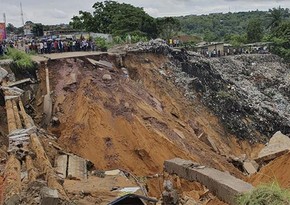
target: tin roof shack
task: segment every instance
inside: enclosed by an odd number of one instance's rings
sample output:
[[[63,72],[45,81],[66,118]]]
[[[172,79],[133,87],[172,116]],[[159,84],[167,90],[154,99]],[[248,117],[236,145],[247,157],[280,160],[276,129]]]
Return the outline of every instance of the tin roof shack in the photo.
[[[201,54],[206,55],[208,51],[208,53],[209,57],[213,57],[222,56],[225,54],[224,49],[224,43],[220,42],[204,43],[203,41],[202,43],[196,46],[196,51],[200,53]]]
[[[109,203],[108,205],[157,205],[155,204],[159,201],[158,200],[154,199],[139,195],[133,194],[128,194],[119,198],[114,201]],[[146,200],[146,204],[145,202]]]
[[[252,53],[266,54],[270,52],[271,48],[271,47],[273,44],[273,42],[256,42],[254,43],[246,44],[243,46],[246,51],[247,49],[249,53],[254,54]]]

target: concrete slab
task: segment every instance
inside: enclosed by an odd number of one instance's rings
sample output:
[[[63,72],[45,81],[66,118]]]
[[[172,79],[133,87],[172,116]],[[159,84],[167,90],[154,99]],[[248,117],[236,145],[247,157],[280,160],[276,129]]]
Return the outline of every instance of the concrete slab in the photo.
[[[280,156],[285,154],[290,151],[290,138],[279,131],[277,132],[276,132],[270,140],[267,146],[262,149],[258,155],[257,159],[254,160],[260,164],[272,160]]]
[[[58,205],[60,201],[58,194],[58,191],[56,190],[51,189],[47,187],[43,187],[40,192],[41,198],[41,205]]]
[[[281,133],[281,131],[279,131],[275,133],[272,137],[269,142],[269,144],[277,144],[277,143],[281,144],[288,145],[290,149],[290,138],[287,136]]]
[[[11,87],[22,84],[27,83],[27,82],[32,83],[32,80],[29,78],[25,78],[27,79],[18,80],[20,81],[10,82],[8,85],[8,87]]]
[[[256,173],[257,171],[257,170],[253,164],[252,162],[248,161],[247,161],[243,163],[243,167],[246,172],[250,175]]]
[[[60,177],[64,179],[67,177],[66,170],[67,172],[67,168],[68,156],[66,155],[61,155],[56,159],[55,163],[55,167],[57,168],[55,168],[58,175]]]
[[[44,96],[43,111],[44,115],[45,113],[44,124],[47,125],[51,122],[50,121],[52,116],[52,100],[50,94],[48,94]]]
[[[176,174],[181,177],[190,181],[195,181],[199,182],[204,185],[216,196],[223,201],[231,205],[236,205],[236,196],[242,193],[250,191],[254,188],[252,185],[241,180],[233,176],[228,173],[224,172],[211,168],[203,167],[195,165],[192,161],[188,160],[184,160],[179,158],[175,158],[175,159],[164,161],[165,171],[171,174]]]
[[[89,58],[86,59],[93,65],[96,66],[97,65],[97,61],[93,59]]]
[[[96,64],[101,67],[111,69],[113,69],[113,64],[107,61],[99,60],[101,61],[96,61]]]
[[[80,157],[76,156],[69,155],[68,162],[68,168],[67,177],[73,179],[82,180],[86,180],[87,178],[87,171],[86,160]]]
[[[254,160],[258,163],[261,163],[272,160],[289,152],[289,149],[288,145],[280,144],[272,144],[267,146],[258,154],[258,158]]]

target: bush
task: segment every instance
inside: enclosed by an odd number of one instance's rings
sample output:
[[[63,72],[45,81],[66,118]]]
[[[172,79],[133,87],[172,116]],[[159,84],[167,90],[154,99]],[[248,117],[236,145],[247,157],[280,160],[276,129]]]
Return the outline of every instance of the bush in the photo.
[[[105,41],[107,40],[101,37],[97,37],[95,40],[95,41],[97,48],[98,48],[102,51],[107,51],[108,47],[108,43]]]
[[[25,75],[29,73],[33,75],[36,68],[36,65],[32,60],[30,55],[23,52],[19,50],[11,48],[10,47],[8,51],[8,55],[13,61],[13,63],[11,65],[11,69],[15,74],[16,76]]]
[[[273,182],[272,184],[267,184],[259,186],[252,191],[248,193],[246,193],[238,197],[237,201],[238,205],[289,205],[290,203],[290,192],[286,189],[282,189],[277,182]]]

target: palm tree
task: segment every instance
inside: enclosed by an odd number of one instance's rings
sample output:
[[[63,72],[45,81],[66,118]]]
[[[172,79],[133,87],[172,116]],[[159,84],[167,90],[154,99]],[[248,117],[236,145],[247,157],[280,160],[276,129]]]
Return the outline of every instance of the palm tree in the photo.
[[[269,10],[270,14],[271,21],[267,28],[268,29],[274,30],[279,27],[279,26],[282,22],[284,17],[284,9],[283,9],[279,6],[278,8],[274,8]]]

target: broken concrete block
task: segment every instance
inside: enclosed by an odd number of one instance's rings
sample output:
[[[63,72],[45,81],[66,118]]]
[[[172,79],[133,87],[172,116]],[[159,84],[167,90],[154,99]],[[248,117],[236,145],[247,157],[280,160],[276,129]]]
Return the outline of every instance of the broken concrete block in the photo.
[[[236,196],[245,192],[250,191],[254,188],[252,185],[241,180],[233,176],[226,172],[222,172],[218,170],[211,168],[204,167],[202,168],[195,166],[193,162],[189,160],[185,160],[177,158],[165,161],[164,165],[165,171],[171,174],[176,174],[181,177],[190,181],[195,181],[199,182],[208,188],[210,191],[212,193],[220,199],[227,203],[231,205],[236,205]]]
[[[250,175],[256,173],[257,171],[257,170],[253,164],[252,162],[248,161],[247,161],[243,163],[243,167],[246,172]]]
[[[278,157],[287,153],[290,149],[290,138],[279,131],[277,132],[276,132],[270,140],[267,146],[262,149],[258,155],[258,157],[255,161],[261,164],[262,163],[272,160]]]
[[[107,61],[101,60],[100,61],[96,61],[96,64],[101,67],[110,69],[111,71],[113,68],[113,64]]]
[[[68,156],[66,155],[60,155],[56,160],[55,162],[56,166],[56,171],[59,177],[60,177],[64,179],[68,176],[66,176],[67,164]]]
[[[212,138],[206,134],[202,133],[204,134],[201,134],[198,138],[203,142],[209,146],[217,153],[219,153],[219,151],[213,138]]]
[[[67,86],[69,86],[73,84],[77,83],[77,77],[76,73],[70,73],[69,79],[67,80],[66,85]]]
[[[41,198],[41,205],[58,205],[60,201],[58,194],[58,191],[56,190],[51,189],[47,187],[43,187],[40,192]]]
[[[269,144],[276,144],[276,143],[288,145],[290,149],[290,138],[287,136],[281,133],[281,131],[279,131],[275,133],[271,139],[270,138]]]
[[[277,143],[279,144],[270,144],[261,150],[262,151],[258,154],[258,158],[254,160],[257,161],[255,162],[261,163],[272,160],[289,152],[289,146],[285,144],[281,144]]]
[[[112,79],[111,75],[107,74],[104,74],[102,78],[104,80],[111,80]]]
[[[109,176],[113,176],[120,175],[122,172],[118,169],[116,170],[105,171],[105,175]]]
[[[2,82],[2,81],[8,74],[8,72],[4,69],[0,67],[0,82]]]
[[[68,168],[67,177],[71,179],[82,180],[86,180],[87,178],[87,167],[86,160],[80,157],[76,156],[69,155],[68,162]]]
[[[87,58],[87,59],[91,64],[96,65],[97,65],[97,61],[93,59]]]

